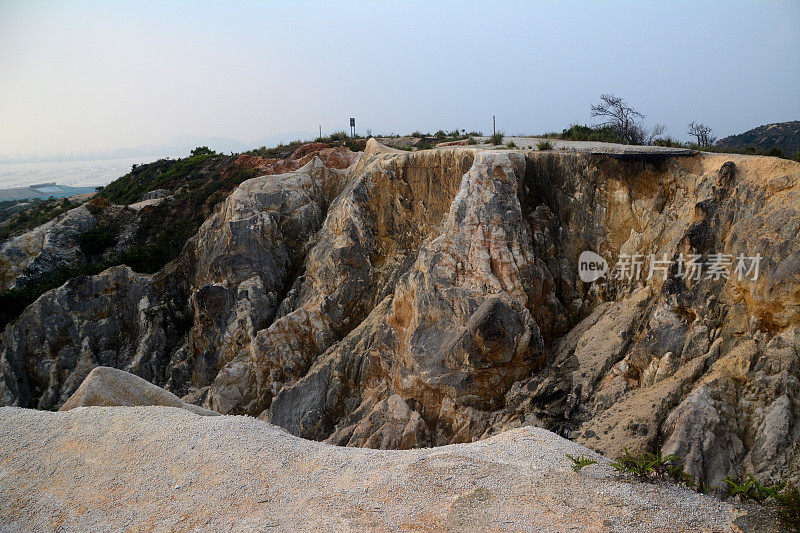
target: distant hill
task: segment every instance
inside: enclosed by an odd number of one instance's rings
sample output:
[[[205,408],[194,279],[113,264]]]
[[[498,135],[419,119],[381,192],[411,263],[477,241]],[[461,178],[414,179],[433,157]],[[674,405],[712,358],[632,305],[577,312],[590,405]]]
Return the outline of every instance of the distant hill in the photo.
[[[729,136],[719,140],[716,144],[720,146],[728,146],[742,149],[753,148],[758,152],[770,150],[776,148],[780,149],[785,155],[790,157],[800,151],[800,120],[781,123],[763,125],[740,134]]]

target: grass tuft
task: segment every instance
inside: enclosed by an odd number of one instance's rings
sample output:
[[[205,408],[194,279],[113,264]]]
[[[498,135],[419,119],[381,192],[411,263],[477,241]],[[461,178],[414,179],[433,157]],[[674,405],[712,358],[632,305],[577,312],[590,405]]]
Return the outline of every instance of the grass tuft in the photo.
[[[504,132],[498,132],[493,134],[490,138],[490,140],[491,144],[495,146],[502,145],[504,136]]]

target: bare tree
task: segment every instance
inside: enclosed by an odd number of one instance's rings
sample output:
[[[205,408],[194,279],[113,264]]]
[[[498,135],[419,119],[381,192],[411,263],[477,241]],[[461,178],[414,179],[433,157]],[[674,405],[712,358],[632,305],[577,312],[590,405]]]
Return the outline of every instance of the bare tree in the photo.
[[[602,117],[607,119],[603,125],[612,127],[625,142],[634,144],[643,142],[645,137],[644,128],[636,123],[636,118],[645,119],[644,115],[626,104],[624,99],[611,94],[603,94],[600,99],[599,103],[591,105],[591,113],[593,117]]]
[[[706,124],[692,122],[688,124],[688,134],[695,137],[697,141],[697,145],[701,147],[708,146],[712,144],[716,141],[716,137],[711,135],[712,129]]]
[[[655,140],[662,135],[663,135],[666,130],[666,126],[660,123],[656,123],[650,131],[648,137],[647,144],[652,145]]]

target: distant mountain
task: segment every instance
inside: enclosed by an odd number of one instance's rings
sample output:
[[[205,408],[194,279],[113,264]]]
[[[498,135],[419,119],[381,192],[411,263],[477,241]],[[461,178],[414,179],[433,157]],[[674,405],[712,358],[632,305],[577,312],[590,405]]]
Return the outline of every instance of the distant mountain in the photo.
[[[740,134],[726,137],[716,143],[720,146],[729,146],[744,149],[752,146],[757,151],[768,151],[776,147],[782,151],[786,156],[791,156],[800,150],[800,120],[781,123],[763,125]]]

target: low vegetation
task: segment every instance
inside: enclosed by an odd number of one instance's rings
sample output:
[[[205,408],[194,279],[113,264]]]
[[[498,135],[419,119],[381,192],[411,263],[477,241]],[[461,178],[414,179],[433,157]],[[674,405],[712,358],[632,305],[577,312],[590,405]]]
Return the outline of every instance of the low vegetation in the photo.
[[[745,479],[741,480],[734,479],[729,476],[723,479],[728,486],[728,491],[731,496],[738,496],[743,500],[752,500],[760,503],[771,497],[776,497],[779,492],[785,488],[786,483],[779,483],[775,485],[769,486],[764,485],[751,474],[746,474]]]
[[[698,483],[693,476],[685,472],[679,462],[679,457],[672,454],[664,456],[659,449],[656,453],[646,452],[639,454],[631,454],[628,449],[624,448],[625,453],[618,462],[614,462],[611,466],[623,474],[630,474],[647,481],[670,481],[681,484],[704,494],[711,489],[703,483]]]
[[[541,151],[551,150],[555,149],[553,144],[550,140],[544,139],[546,140],[541,140],[537,142],[537,149]]]
[[[564,130],[557,137],[562,140],[602,142],[623,143],[623,139],[616,133],[612,127],[608,126],[591,126],[574,124]]]
[[[740,500],[745,501],[749,500],[764,505],[768,505],[774,509],[779,520],[785,528],[796,531],[800,531],[800,491],[794,486],[781,481],[768,485],[762,483],[749,472],[741,479],[734,479],[729,476],[724,479],[728,489],[728,493],[732,496],[738,496]]]
[[[24,233],[61,215],[67,211],[79,205],[66,198],[59,199],[51,198],[47,200],[38,199],[22,201],[7,201],[0,203],[0,242],[17,235]]]
[[[179,223],[166,223],[157,231],[152,239],[125,251],[117,253],[109,249],[116,240],[111,227],[101,226],[87,232],[80,239],[81,248],[86,255],[88,264],[56,270],[39,280],[21,287],[0,292],[0,331],[9,322],[21,314],[24,309],[46,292],[62,285],[71,279],[81,276],[97,274],[113,266],[127,265],[137,272],[151,274],[156,272],[170,261],[176,258],[189,238],[196,232],[203,219],[197,216]]]
[[[182,189],[188,192],[193,191],[204,194],[197,189],[214,187],[212,176],[218,176],[236,159],[232,156],[225,156],[202,147],[194,150],[189,157],[175,160],[163,159],[150,164],[132,166],[131,172],[104,187],[98,195],[116,204],[127,205],[140,201],[144,193],[159,189],[166,189],[177,192]]]
[[[583,455],[577,456],[573,456],[567,453],[566,455],[572,463],[571,467],[575,472],[579,472],[582,468],[598,462],[593,459],[587,457]]]
[[[691,143],[687,143],[682,146],[697,150],[715,153],[726,153],[748,155],[754,155],[776,157],[784,159],[789,159],[800,162],[800,151],[790,155],[784,153],[780,148],[774,147],[768,150],[758,149],[752,146],[744,148],[722,145],[701,146]]]
[[[255,169],[243,169],[234,164],[237,157],[217,154],[205,147],[199,147],[187,158],[175,160],[162,160],[149,164],[133,166],[131,172],[101,189],[97,196],[85,204],[100,222],[97,226],[81,235],[79,243],[87,264],[59,270],[23,287],[0,292],[0,329],[45,292],[59,286],[74,277],[96,274],[110,267],[124,264],[141,273],[154,273],[178,256],[188,239],[196,233],[202,223],[213,211],[214,206],[225,198],[241,182],[256,175]],[[163,187],[173,193],[171,198],[161,204],[140,212],[133,246],[117,249],[119,233],[126,217],[107,207],[113,204],[127,205],[141,200],[143,194]],[[42,202],[34,210],[16,214],[12,224],[3,224],[4,236],[26,231],[76,206],[67,200]]]
[[[504,136],[504,132],[495,132],[490,138],[490,143],[495,146],[497,146],[502,145]]]
[[[93,265],[55,271],[44,279],[21,288],[16,288],[0,292],[0,331],[4,328],[7,323],[21,314],[23,310],[45,292],[62,285],[69,280],[77,276],[97,274],[105,268],[100,265]]]
[[[440,130],[434,133],[423,133],[419,131],[415,131],[411,133],[411,137],[419,139],[415,146],[412,149],[420,150],[434,148],[438,143],[466,140],[468,144],[475,144],[475,142],[470,143],[469,139],[474,135],[481,135],[475,132],[467,133],[466,130],[455,129],[450,131]]]
[[[795,486],[791,485],[775,496],[778,519],[785,528],[796,531],[800,530],[800,491]]]
[[[784,527],[791,530],[800,531],[800,491],[795,486],[782,482],[767,485],[760,482],[753,474],[746,473],[742,479],[725,478],[727,493],[730,497],[737,497],[742,501],[750,501],[771,507]],[[617,461],[610,464],[621,474],[634,476],[643,481],[667,481],[677,483],[693,489],[701,493],[719,491],[721,487],[709,487],[705,483],[699,482],[692,475],[685,472],[680,463],[680,458],[672,454],[663,456],[662,451],[634,454],[624,447],[624,455]],[[566,455],[574,471],[579,472],[582,468],[598,462],[582,455],[578,456]]]

